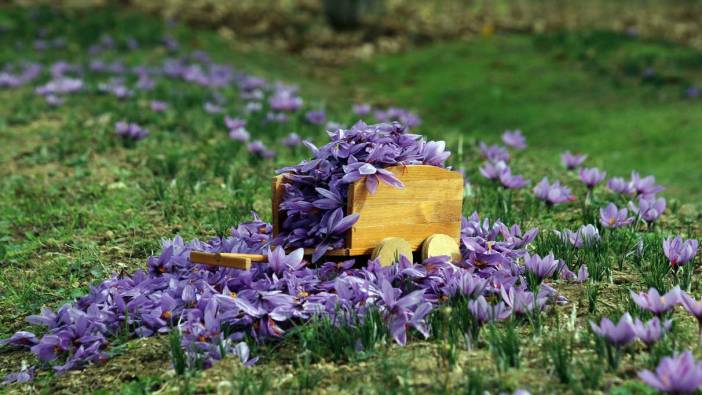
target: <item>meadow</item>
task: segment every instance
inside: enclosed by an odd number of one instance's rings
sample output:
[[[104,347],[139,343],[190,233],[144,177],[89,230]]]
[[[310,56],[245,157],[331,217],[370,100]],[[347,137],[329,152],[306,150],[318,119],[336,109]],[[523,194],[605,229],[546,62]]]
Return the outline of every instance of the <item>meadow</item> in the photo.
[[[0,340],[28,330],[40,337],[52,329],[24,320],[47,306],[54,311],[98,289],[110,292],[109,279],[132,281],[139,268],[150,274],[171,258],[163,254],[162,240],[227,238],[256,211],[265,223],[270,222],[270,180],[276,170],[312,157],[300,140],[309,139],[319,148],[330,141],[324,129],[348,128],[361,118],[370,124],[393,119],[413,124],[411,131],[445,143],[451,154],[446,163],[466,174],[464,245],[466,272],[478,270],[488,283],[452,294],[440,288],[424,319],[413,306],[403,347],[387,327],[387,302],[377,301],[380,310],[363,310],[363,319],[345,326],[314,314],[279,321],[284,333],[259,333],[252,324],[238,337],[250,350],[245,358],[240,348],[212,349],[196,339],[197,351],[189,350],[185,322],[161,313],[159,331],[143,332],[142,316],[115,318],[94,350],[76,358],[80,335],[55,358],[25,349],[36,340],[20,336],[0,349],[0,372],[9,382],[0,391],[55,393],[279,393],[515,393],[657,393],[638,376],[644,369],[655,370],[662,359],[690,349],[700,359],[698,321],[687,311],[681,291],[699,298],[698,254],[673,263],[663,250],[663,240],[680,235],[685,240],[701,239],[698,198],[702,195],[699,93],[701,54],[685,47],[608,32],[568,32],[533,35],[501,34],[438,44],[337,67],[317,65],[284,54],[242,48],[235,39],[122,10],[63,12],[46,9],[0,8],[0,142]],[[490,255],[495,244],[501,247],[501,270],[516,270],[528,308],[519,305],[475,254]],[[607,171],[606,180],[563,167],[560,156],[565,150],[589,155],[582,166]],[[631,297],[652,288],[669,295],[665,309]],[[624,341],[591,327],[605,317],[621,324]],[[171,272],[175,282],[202,281],[189,275],[206,271],[187,264]],[[629,213],[610,224],[599,211],[612,202]],[[641,207],[640,196],[658,195],[667,199],[664,211]],[[649,324],[649,342],[628,323],[626,313]],[[527,148],[512,140],[501,141],[502,132],[521,128]],[[397,268],[392,283],[404,293],[420,283],[401,279]],[[500,163],[526,179],[527,186],[495,169]],[[543,276],[524,265],[537,254],[536,266],[549,266]],[[546,187],[536,187],[545,176],[570,188]],[[552,267],[541,259],[552,252],[561,263]],[[656,180],[629,180],[632,171]],[[193,300],[205,300],[209,292],[199,288]],[[607,182],[613,177],[626,177],[618,187]],[[653,319],[659,323],[658,336],[650,335]],[[502,317],[494,311],[499,307],[514,313]],[[521,232],[537,228],[533,241]],[[352,107],[367,102],[375,112]],[[478,305],[488,309],[481,319]]]

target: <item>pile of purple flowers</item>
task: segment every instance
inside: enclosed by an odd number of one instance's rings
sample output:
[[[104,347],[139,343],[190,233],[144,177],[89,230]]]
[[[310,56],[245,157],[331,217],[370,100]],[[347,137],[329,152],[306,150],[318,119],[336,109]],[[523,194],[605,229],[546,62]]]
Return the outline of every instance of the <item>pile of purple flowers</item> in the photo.
[[[344,247],[344,233],[358,220],[358,215],[345,213],[349,184],[365,178],[365,185],[371,194],[375,193],[380,182],[399,188],[404,186],[386,167],[399,165],[423,164],[443,167],[450,153],[446,151],[444,142],[426,141],[418,135],[407,133],[406,128],[399,123],[368,125],[360,121],[347,130],[338,129],[329,133],[331,142],[318,148],[308,142],[304,143],[312,152],[313,158],[278,171],[285,176],[284,193],[280,208],[286,216],[281,228],[281,244],[287,247],[316,248],[312,261],[317,261],[327,250]]]
[[[181,333],[183,348],[206,362],[206,366],[228,354],[237,355],[245,365],[253,364],[244,341],[248,336],[258,342],[279,339],[295,324],[320,315],[335,317],[353,315],[363,318],[372,308],[380,313],[393,339],[400,344],[406,343],[408,329],[414,328],[425,337],[429,335],[426,318],[436,305],[458,296],[470,299],[470,312],[480,324],[542,309],[555,297],[555,290],[542,283],[537,295],[527,289],[524,277],[530,270],[544,277],[553,277],[563,265],[551,257],[525,257],[526,247],[538,233],[533,229],[523,234],[518,226],[508,227],[498,221],[491,225],[474,214],[470,219],[463,218],[462,249],[465,260],[457,265],[451,264],[446,257],[431,258],[421,264],[413,263],[403,257],[392,267],[381,267],[377,261],[369,261],[364,267],[356,268],[355,261],[327,262],[316,268],[309,267],[300,248],[287,254],[280,248],[270,251],[271,226],[256,218],[232,230],[231,237],[186,243],[179,237],[165,241],[160,255],[149,258],[147,271],[140,270],[132,275],[112,277],[93,287],[88,294],[55,310],[43,308],[41,313],[27,318],[30,323],[45,327],[46,332],[40,337],[22,330],[1,343],[7,346],[30,349],[43,364],[59,372],[79,368],[108,359],[109,341],[114,336],[151,336],[176,330]],[[214,252],[267,253],[268,263],[255,265],[250,271],[193,264],[188,257],[192,250]],[[485,297],[493,294],[500,302],[490,304]],[[17,380],[26,378],[26,369],[12,377]],[[526,266],[519,262],[523,257],[529,261]]]

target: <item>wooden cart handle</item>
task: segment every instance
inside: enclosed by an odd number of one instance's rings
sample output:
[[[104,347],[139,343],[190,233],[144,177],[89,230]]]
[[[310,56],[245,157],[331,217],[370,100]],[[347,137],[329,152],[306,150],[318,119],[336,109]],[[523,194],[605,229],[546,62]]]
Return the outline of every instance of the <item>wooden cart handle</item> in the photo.
[[[192,251],[190,254],[190,258],[191,262],[195,263],[235,268],[243,270],[249,270],[252,262],[266,262],[268,258],[264,255],[258,254],[230,253],[211,253],[196,251]]]

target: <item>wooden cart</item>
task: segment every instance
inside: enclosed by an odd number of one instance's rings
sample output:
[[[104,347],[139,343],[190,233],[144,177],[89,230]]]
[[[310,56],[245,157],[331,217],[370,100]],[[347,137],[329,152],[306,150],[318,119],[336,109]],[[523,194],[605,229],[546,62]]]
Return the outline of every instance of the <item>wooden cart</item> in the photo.
[[[346,214],[359,213],[359,219],[346,233],[345,248],[328,251],[324,256],[339,257],[371,256],[374,260],[378,256],[384,266],[394,262],[399,255],[410,255],[421,248],[423,258],[440,255],[449,255],[454,261],[460,257],[459,247],[463,196],[463,178],[460,173],[433,166],[423,165],[410,165],[386,168],[402,181],[404,188],[399,189],[380,182],[375,195],[370,195],[365,186],[365,178],[358,180],[349,186]],[[266,262],[266,255],[227,253],[215,254],[193,251],[190,256],[191,262],[248,269],[252,262]],[[272,190],[273,236],[278,235],[286,214],[279,209],[284,189],[284,175],[273,177]],[[311,255],[313,250],[309,248],[304,254]]]

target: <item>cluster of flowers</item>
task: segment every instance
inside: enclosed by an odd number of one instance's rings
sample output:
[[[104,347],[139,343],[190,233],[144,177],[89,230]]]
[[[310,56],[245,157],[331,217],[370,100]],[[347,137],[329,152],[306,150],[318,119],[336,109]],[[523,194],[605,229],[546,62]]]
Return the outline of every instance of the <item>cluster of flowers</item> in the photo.
[[[656,316],[647,322],[643,322],[638,318],[634,321],[629,313],[622,315],[616,324],[608,318],[603,318],[599,325],[590,321],[593,332],[618,349],[628,346],[638,339],[649,349],[671,329],[672,319],[664,320],[663,316],[672,311],[677,305],[682,305],[684,309],[697,319],[702,335],[702,300],[698,301],[676,286],[668,292],[662,295],[655,288],[651,288],[646,292],[637,293],[631,292],[632,300],[642,309],[652,313]],[[639,376],[645,383],[665,393],[693,393],[702,386],[702,364],[695,362],[689,350],[683,353],[663,358],[660,362],[655,373],[648,370],[639,371]]]
[[[520,189],[526,186],[528,182],[522,175],[513,175],[511,169],[508,164],[510,157],[509,151],[505,148],[496,144],[489,146],[481,141],[480,146],[481,152],[486,161],[479,169],[482,176],[486,178],[500,183],[504,188],[513,189]],[[505,131],[502,136],[502,139],[505,144],[513,149],[520,150],[527,149],[526,140],[519,129],[512,131]]]
[[[404,185],[386,167],[398,165],[424,164],[442,167],[451,152],[445,151],[445,142],[426,141],[417,135],[407,133],[405,127],[398,123],[369,125],[360,121],[347,130],[338,129],[329,133],[331,142],[319,148],[304,142],[313,154],[313,159],[304,161],[297,165],[278,170],[286,180],[284,192],[280,207],[285,216],[281,229],[282,238],[279,242],[287,247],[316,248],[312,261],[317,261],[327,250],[344,247],[344,233],[358,220],[358,214],[345,215],[344,210],[348,192],[348,185],[363,178],[367,189],[373,195],[381,182],[400,189]]]
[[[40,314],[26,318],[30,323],[46,327],[46,333],[40,338],[31,332],[21,331],[2,341],[3,345],[30,349],[46,365],[60,372],[81,367],[107,359],[110,338],[116,336],[150,336],[176,330],[182,334],[182,345],[188,354],[209,364],[227,354],[237,355],[245,365],[253,364],[244,340],[248,335],[260,343],[282,337],[288,328],[315,315],[326,315],[341,323],[343,317],[364,317],[370,309],[378,309],[396,343],[405,344],[408,329],[413,328],[426,337],[430,334],[425,318],[435,306],[457,296],[470,299],[470,311],[480,324],[545,308],[549,302],[558,300],[555,291],[544,283],[536,295],[527,290],[524,276],[531,273],[544,278],[555,276],[565,265],[551,257],[525,256],[525,248],[538,232],[534,229],[522,234],[518,226],[508,227],[498,221],[491,225],[474,215],[463,219],[462,248],[465,260],[458,265],[450,264],[445,257],[431,258],[421,264],[415,264],[402,256],[395,266],[382,268],[377,261],[369,261],[365,267],[355,268],[355,261],[327,262],[316,268],[308,268],[301,248],[286,255],[282,248],[270,250],[271,226],[256,218],[233,229],[231,237],[186,243],[178,237],[165,242],[161,255],[148,258],[148,271],[138,271],[130,276],[115,276],[93,287],[87,295],[54,311],[45,307]],[[250,271],[191,264],[188,253],[194,250],[213,252],[267,253],[268,262],[254,266]],[[34,370],[30,368],[7,378],[24,381]],[[499,303],[488,303],[488,295],[495,295]]]

